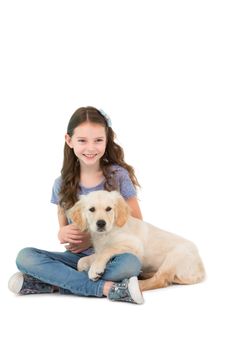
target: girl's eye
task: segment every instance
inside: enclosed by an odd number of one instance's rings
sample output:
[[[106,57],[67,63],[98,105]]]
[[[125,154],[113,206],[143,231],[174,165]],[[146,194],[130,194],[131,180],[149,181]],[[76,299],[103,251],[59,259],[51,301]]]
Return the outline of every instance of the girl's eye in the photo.
[[[78,140],[79,143],[84,143],[86,141],[84,140]]]
[[[99,143],[103,141],[103,139],[97,139],[96,142]]]
[[[107,207],[106,210],[108,212],[112,210],[112,208],[111,207]]]
[[[92,207],[88,209],[90,210],[88,211],[95,212],[95,207]]]

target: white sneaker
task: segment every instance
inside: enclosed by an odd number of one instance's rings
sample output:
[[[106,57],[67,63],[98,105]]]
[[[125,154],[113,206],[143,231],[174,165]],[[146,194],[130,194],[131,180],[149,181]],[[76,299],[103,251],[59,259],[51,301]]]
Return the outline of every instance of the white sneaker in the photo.
[[[22,272],[18,272],[11,276],[10,280],[9,278],[8,286],[9,290],[14,293],[16,294],[20,294],[19,293],[22,288],[24,280],[23,274]]]
[[[134,276],[129,279],[125,279],[121,282],[118,283],[114,283],[111,288],[108,295],[108,298],[113,301],[124,301],[138,304],[142,304],[144,301],[143,296],[140,290],[138,280],[136,276]]]
[[[24,295],[31,294],[54,293],[53,292],[55,291],[55,287],[51,285],[41,281],[27,274],[23,274],[22,272],[17,272],[11,277],[8,283],[8,287],[10,291],[16,294]]]

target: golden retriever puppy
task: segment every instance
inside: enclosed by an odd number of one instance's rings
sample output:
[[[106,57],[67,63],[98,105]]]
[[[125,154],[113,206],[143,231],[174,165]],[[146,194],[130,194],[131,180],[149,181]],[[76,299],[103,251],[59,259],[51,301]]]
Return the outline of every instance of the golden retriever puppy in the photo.
[[[81,231],[87,230],[91,235],[94,248],[95,254],[80,259],[77,267],[79,271],[88,271],[89,278],[96,281],[104,272],[107,263],[113,255],[124,253],[126,252],[135,254],[141,260],[143,273],[140,283],[142,290],[146,290],[165,287],[172,283],[181,284],[191,284],[199,282],[203,280],[205,274],[203,264],[197,250],[196,246],[191,242],[181,237],[163,230],[143,221],[130,216],[130,211],[128,205],[120,194],[116,191],[109,192],[101,191],[92,192],[84,196],[80,196],[80,200],[69,210],[68,215],[77,225]]]

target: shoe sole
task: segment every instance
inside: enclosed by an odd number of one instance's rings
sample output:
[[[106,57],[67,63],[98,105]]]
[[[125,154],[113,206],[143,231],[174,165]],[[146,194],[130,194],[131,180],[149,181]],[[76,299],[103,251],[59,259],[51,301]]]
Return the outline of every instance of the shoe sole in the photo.
[[[19,272],[17,272],[11,277],[8,283],[8,287],[10,291],[16,294],[20,294],[19,293],[22,288],[24,280],[23,273]]]
[[[129,279],[128,288],[131,296],[134,301],[138,304],[143,304],[144,302],[143,296],[140,290],[138,280],[136,276],[134,276]]]

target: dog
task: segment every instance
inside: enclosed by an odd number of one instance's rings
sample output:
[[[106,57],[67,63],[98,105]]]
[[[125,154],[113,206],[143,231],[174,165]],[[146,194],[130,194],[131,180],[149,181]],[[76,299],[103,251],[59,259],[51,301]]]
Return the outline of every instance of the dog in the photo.
[[[81,258],[78,263],[77,268],[80,271],[88,271],[88,275],[91,280],[98,280],[103,274],[109,260],[115,255],[123,253],[131,253],[136,255],[142,263],[142,269],[143,273],[139,276],[142,291],[165,287],[171,284],[192,284],[200,282],[204,279],[205,275],[204,267],[196,246],[191,242],[177,235],[167,232],[141,220],[131,216],[129,207],[123,197],[116,191],[109,191],[101,190],[80,196],[80,200],[68,211],[68,215],[81,231],[87,230],[91,235],[95,254]]]

